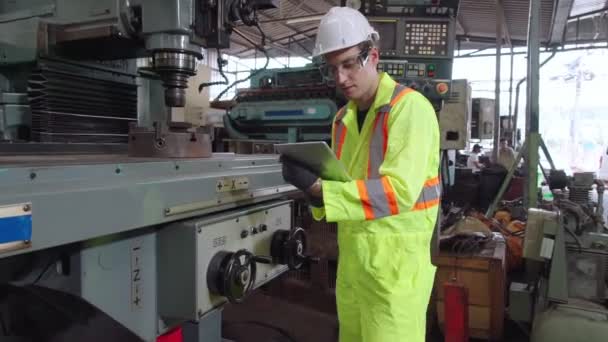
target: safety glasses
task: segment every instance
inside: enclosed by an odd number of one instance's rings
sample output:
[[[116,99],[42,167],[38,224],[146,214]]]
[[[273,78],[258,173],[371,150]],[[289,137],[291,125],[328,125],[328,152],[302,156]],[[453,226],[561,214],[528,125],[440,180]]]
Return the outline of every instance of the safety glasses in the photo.
[[[348,58],[339,64],[337,65],[333,65],[323,62],[319,67],[322,74],[327,80],[331,81],[335,81],[337,76],[341,72],[348,76],[352,76],[355,74],[365,66],[369,58],[369,53],[371,49],[367,48],[359,53],[358,55]]]

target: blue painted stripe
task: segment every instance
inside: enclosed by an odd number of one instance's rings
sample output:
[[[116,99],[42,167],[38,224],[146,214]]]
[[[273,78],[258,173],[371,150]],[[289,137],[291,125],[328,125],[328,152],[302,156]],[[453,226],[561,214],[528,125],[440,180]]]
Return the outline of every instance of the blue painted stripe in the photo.
[[[304,114],[302,110],[277,110],[275,111],[265,111],[265,116],[269,117],[278,116],[293,116],[304,115]]]
[[[21,216],[16,216],[10,217],[0,218],[0,243],[14,242],[19,241],[31,241],[32,231],[32,215],[23,215]]]

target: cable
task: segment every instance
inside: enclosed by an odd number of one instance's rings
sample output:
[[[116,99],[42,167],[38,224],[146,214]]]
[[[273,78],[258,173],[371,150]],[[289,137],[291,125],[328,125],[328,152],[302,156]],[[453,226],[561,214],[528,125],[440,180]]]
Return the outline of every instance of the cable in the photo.
[[[281,328],[267,323],[256,321],[241,321],[237,322],[223,322],[224,326],[243,324],[255,325],[260,326],[274,330],[287,339],[291,342],[297,342],[297,341],[290,333],[285,330]]]
[[[265,55],[266,59],[264,66],[260,69],[253,72],[247,77],[243,79],[235,81],[229,86],[222,91],[213,101],[214,102],[218,101],[227,91],[239,84],[247,81],[258,74],[266,70],[269,64],[270,57],[269,57],[268,53],[264,47],[266,44],[266,35],[261,28],[257,20],[255,25],[259,31],[261,35],[261,46],[255,45],[256,48],[261,51]]]
[[[200,84],[198,89],[200,94],[205,87],[207,87],[217,85],[227,85],[229,81],[223,70],[224,62],[226,62],[222,59],[221,55],[221,51],[218,47],[217,51],[218,55],[217,59],[218,67],[220,74],[224,80],[222,81],[211,82],[203,83]]]

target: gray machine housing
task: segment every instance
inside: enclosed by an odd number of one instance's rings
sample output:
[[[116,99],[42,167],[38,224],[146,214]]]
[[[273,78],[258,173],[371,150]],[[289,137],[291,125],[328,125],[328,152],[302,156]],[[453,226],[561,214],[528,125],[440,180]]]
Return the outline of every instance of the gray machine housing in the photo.
[[[158,285],[159,301],[158,310],[161,317],[167,321],[176,320],[197,320],[209,311],[226,303],[226,298],[210,292],[207,278],[211,259],[220,251],[235,252],[240,249],[246,249],[255,255],[269,256],[271,241],[274,231],[291,229],[292,204],[288,201],[259,206],[225,215],[220,215],[174,223],[158,232],[158,261],[159,281]],[[257,274],[253,287],[256,288],[269,281],[287,270],[287,266],[258,263]]]
[[[471,113],[471,87],[466,80],[453,80],[451,84],[452,88],[450,97],[445,101],[442,109],[439,114],[439,121],[441,133],[441,138],[440,142],[442,150],[461,150],[466,148],[466,144],[469,136],[469,124]]]

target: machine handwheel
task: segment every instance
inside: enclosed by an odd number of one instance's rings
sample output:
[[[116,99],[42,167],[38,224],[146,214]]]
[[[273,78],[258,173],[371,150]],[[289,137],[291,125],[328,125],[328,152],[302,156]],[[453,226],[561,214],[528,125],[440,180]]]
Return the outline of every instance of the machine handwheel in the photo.
[[[277,264],[288,265],[289,269],[294,270],[300,269],[307,258],[304,254],[307,246],[306,233],[302,228],[298,227],[290,231],[286,230],[278,230],[273,235],[271,243],[271,255],[274,263]]]
[[[243,249],[236,252],[232,252],[222,251],[217,253],[210,262],[207,272],[207,281],[209,289],[212,293],[226,297],[230,303],[241,303],[250,290],[252,289],[256,279],[256,263],[253,255],[248,251]]]

